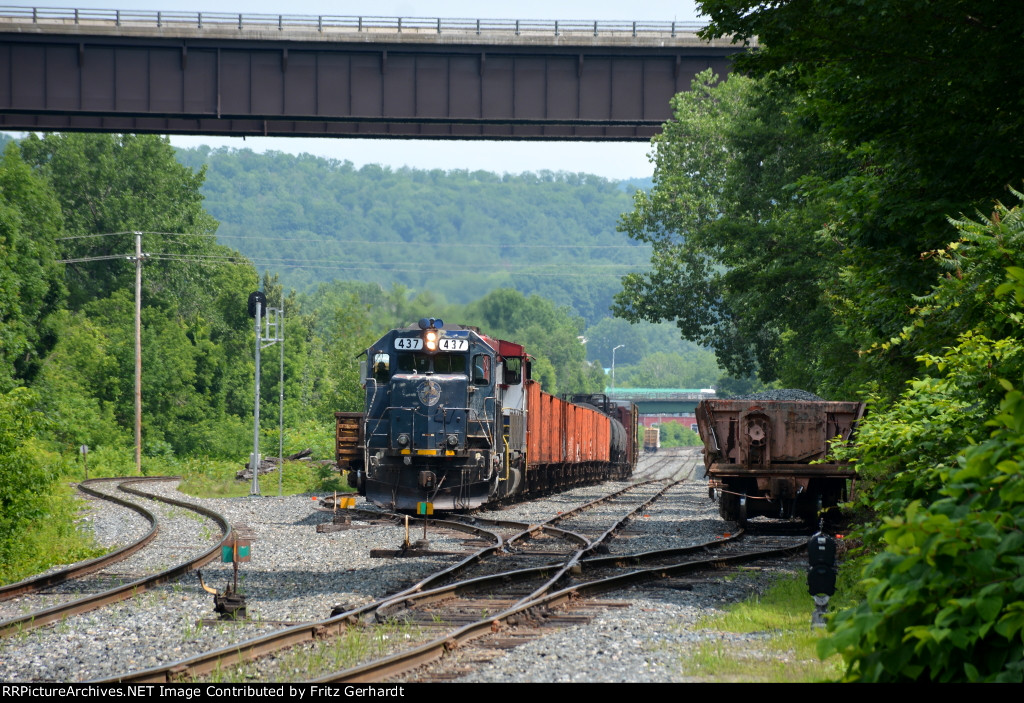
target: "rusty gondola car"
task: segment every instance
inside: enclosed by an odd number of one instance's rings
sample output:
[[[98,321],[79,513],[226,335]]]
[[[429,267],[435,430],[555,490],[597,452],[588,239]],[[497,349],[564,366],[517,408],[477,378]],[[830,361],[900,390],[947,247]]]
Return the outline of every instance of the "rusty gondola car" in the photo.
[[[709,494],[718,500],[721,518],[742,523],[749,518],[761,515],[780,518],[800,518],[811,521],[825,509],[835,506],[846,499],[849,480],[855,477],[854,469],[847,464],[827,461],[829,441],[837,437],[849,443],[865,410],[864,403],[815,400],[765,400],[710,399],[699,402],[696,411],[698,429],[704,448],[705,475],[709,480]]]
[[[637,460],[636,405],[612,403],[603,395],[573,397],[571,403],[544,392],[531,375],[531,359],[521,345],[489,337],[476,329],[424,318],[419,324],[388,332],[367,350],[368,363],[363,364],[364,413],[337,413],[337,466],[348,473],[348,482],[373,503],[393,510],[416,511],[423,502],[440,511],[469,510],[497,501],[556,490],[585,483],[630,476]]]

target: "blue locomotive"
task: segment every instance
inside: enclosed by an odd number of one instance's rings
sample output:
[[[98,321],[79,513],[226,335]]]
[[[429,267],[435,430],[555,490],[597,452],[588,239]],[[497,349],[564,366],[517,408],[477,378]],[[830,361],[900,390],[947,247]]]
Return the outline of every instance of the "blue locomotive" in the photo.
[[[365,393],[364,413],[337,413],[337,464],[348,471],[349,482],[374,503],[394,510],[415,511],[420,503],[431,503],[434,510],[465,510],[521,494],[566,488],[570,485],[629,475],[636,461],[635,405],[613,406],[603,396],[588,399],[587,405],[569,403],[542,392],[537,382],[530,379],[530,358],[521,345],[489,337],[475,328],[444,324],[440,319],[426,318],[411,326],[389,331],[368,349],[361,370]]]

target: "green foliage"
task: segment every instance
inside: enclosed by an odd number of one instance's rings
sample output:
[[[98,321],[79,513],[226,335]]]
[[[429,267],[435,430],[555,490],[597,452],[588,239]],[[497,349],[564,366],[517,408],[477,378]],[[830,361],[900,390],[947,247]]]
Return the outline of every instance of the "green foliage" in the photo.
[[[624,387],[647,388],[710,388],[720,376],[721,372],[716,363],[713,353],[708,350],[698,350],[685,356],[660,352],[649,354],[634,366],[617,369],[617,385]]]
[[[179,160],[193,168],[206,167],[205,206],[222,224],[217,237],[264,267],[282,271],[282,281],[302,292],[338,278],[376,283],[384,290],[424,290],[441,299],[465,305],[498,288],[515,288],[527,296],[534,294],[575,310],[591,324],[606,315],[619,274],[643,266],[648,252],[614,231],[614,222],[629,205],[629,194],[616,183],[585,174],[549,173],[504,175],[482,172],[401,169],[394,171],[373,164],[357,169],[350,163],[274,152],[259,155],[247,150],[201,148],[179,151]],[[397,327],[418,318],[401,314],[402,300],[387,305]],[[440,315],[436,307],[428,316]]]
[[[1000,0],[807,0],[766,3],[755,0],[700,0],[701,11],[711,19],[705,36],[758,40],[759,50],[738,58],[737,69],[745,75],[765,76],[784,72],[788,89],[807,97],[801,116],[818,123],[831,140],[844,144],[854,166],[835,183],[842,198],[843,225],[855,241],[878,249],[892,247],[905,260],[944,241],[944,215],[986,206],[1004,185],[1019,182],[1024,158],[1024,123],[1019,86],[1024,78],[1024,67],[1014,60],[1019,54],[1024,18],[1006,11]]]
[[[684,427],[680,422],[662,422],[660,425],[660,443],[663,448],[702,446],[702,442],[698,434],[688,427]]]
[[[847,679],[869,681],[971,681],[1024,682],[1024,674],[1024,524],[1024,394],[1010,386],[996,417],[987,424],[994,428],[989,439],[965,450],[958,469],[950,472],[939,499],[927,504],[914,500],[900,516],[885,519],[883,531],[885,549],[864,570],[869,598],[861,605],[840,613],[830,627],[834,634],[820,647],[823,655],[840,651],[848,662]]]
[[[585,322],[568,308],[557,308],[551,302],[536,295],[528,297],[513,289],[499,289],[491,292],[479,300],[465,307],[460,322],[477,326],[489,336],[506,339],[523,345],[528,353],[536,357],[533,367],[533,377],[540,381],[545,391],[552,394],[601,392],[604,387],[602,374],[594,373],[585,362],[586,350],[581,340]]]
[[[943,338],[947,324],[969,328],[941,354],[921,354],[921,373],[891,407],[880,407],[860,425],[857,446],[836,453],[856,461],[859,473],[869,480],[870,492],[862,499],[881,514],[882,524],[866,526],[862,536],[881,551],[868,562],[864,574],[869,596],[861,605],[839,614],[832,625],[833,634],[822,646],[822,653],[841,652],[848,663],[847,676],[850,680],[1024,681],[1024,561],[1020,555],[1024,537],[1024,396],[1010,379],[1024,379],[1024,337],[1020,323],[1024,301],[1024,223],[1020,209],[998,205],[993,217],[954,221],[961,238],[936,255],[949,271],[920,302],[912,319],[888,345],[925,344]]]
[[[91,544],[78,535],[74,527],[76,504],[71,499],[68,490],[55,481],[61,465],[58,457],[47,452],[35,438],[46,426],[46,419],[37,409],[37,394],[26,388],[20,387],[0,395],[0,582],[14,581],[48,566],[51,558],[73,560],[93,555]]]
[[[54,344],[56,337],[52,317],[62,304],[65,293],[55,239],[61,228],[60,206],[43,180],[34,175],[21,159],[17,148],[9,144],[0,161],[0,391],[9,390],[20,383],[32,381],[38,371],[40,360]]]
[[[42,572],[55,564],[68,564],[102,555],[106,550],[96,545],[90,535],[78,529],[82,503],[71,486],[61,481],[56,481],[46,486],[47,514],[46,519],[34,521],[18,532],[16,544],[5,550],[0,559],[0,584],[12,583]]]
[[[42,516],[45,510],[45,497],[42,493],[50,478],[49,472],[33,455],[33,437],[43,429],[45,422],[44,416],[37,409],[37,395],[25,387],[18,387],[0,396],[0,539],[7,540],[11,538],[16,527]]]
[[[779,378],[792,387],[837,389],[849,383],[844,372],[853,352],[838,334],[829,293],[842,261],[843,243],[819,228],[830,216],[830,204],[808,197],[804,183],[812,177],[824,178],[838,161],[833,146],[793,118],[800,99],[777,89],[775,80],[755,81],[736,75],[721,83],[709,70],[695,77],[690,90],[673,98],[674,118],[655,139],[655,188],[635,195],[633,212],[623,216],[619,229],[654,247],[651,272],[627,274],[613,310],[630,321],[673,320],[683,337],[715,350],[720,365],[739,378],[756,369],[763,380]]]
[[[703,681],[728,682],[821,682],[835,679],[842,674],[842,659],[836,655],[823,662],[818,659],[816,650],[823,633],[818,629],[808,627],[813,603],[808,593],[804,574],[789,574],[781,577],[762,594],[753,596],[742,602],[726,606],[724,611],[702,618],[697,623],[698,630],[709,631],[717,635],[713,640],[706,638],[695,646],[686,644],[681,653],[680,661],[683,673]],[[843,608],[857,602],[859,594],[855,585],[841,574],[831,606]],[[717,633],[724,632],[756,635],[743,639],[743,646],[740,650]]]
[[[77,238],[64,240],[62,252],[67,259],[111,257],[104,261],[68,263],[67,274],[71,305],[75,308],[133,285],[135,266],[125,258],[135,253],[134,231],[146,232],[143,251],[150,256],[144,281],[144,299],[174,306],[183,317],[195,315],[211,290],[199,282],[197,257],[230,255],[231,251],[215,245],[210,238],[218,223],[203,210],[200,190],[204,177],[177,163],[168,140],[154,135],[64,134],[30,135],[20,143],[23,157],[45,177],[60,200],[67,233]]]
[[[947,215],[979,209],[983,212],[1024,174],[1024,113],[1019,85],[1024,71],[1016,62],[1024,18],[1007,15],[998,0],[807,0],[766,3],[749,0],[701,0],[701,11],[712,20],[704,35],[747,41],[756,36],[759,49],[737,58],[736,71],[766,87],[769,98],[791,107],[778,115],[788,124],[787,133],[827,147],[819,164],[808,164],[790,156],[785,141],[778,153],[793,169],[785,179],[793,188],[794,200],[778,199],[782,215],[793,211],[792,202],[804,201],[820,216],[806,219],[792,233],[807,244],[816,241],[835,272],[824,277],[823,303],[831,313],[816,320],[825,334],[825,355],[818,354],[818,337],[804,333],[784,341],[779,354],[779,378],[819,378],[818,388],[846,393],[871,380],[890,399],[916,371],[915,356],[936,350],[905,345],[890,346],[884,354],[852,356],[850,350],[864,351],[898,337],[913,306],[911,299],[929,289],[936,270],[927,254],[948,240]],[[933,328],[939,347],[952,345],[967,327]],[[767,230],[786,221],[779,213],[768,213]],[[771,303],[787,304],[786,295],[774,295]],[[978,95],[999,96],[979,102]],[[743,319],[757,314],[740,312]]]

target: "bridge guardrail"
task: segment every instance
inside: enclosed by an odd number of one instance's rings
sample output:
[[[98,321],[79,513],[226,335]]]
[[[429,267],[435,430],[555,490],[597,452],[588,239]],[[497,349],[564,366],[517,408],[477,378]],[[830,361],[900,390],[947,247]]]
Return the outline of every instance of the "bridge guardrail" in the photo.
[[[209,12],[157,11],[0,6],[0,22],[6,21],[45,24],[103,25],[159,28],[168,27],[217,28],[297,30],[328,32],[374,32],[458,34],[509,34],[517,36],[636,36],[692,34],[704,28],[699,22],[498,19],[307,15]]]

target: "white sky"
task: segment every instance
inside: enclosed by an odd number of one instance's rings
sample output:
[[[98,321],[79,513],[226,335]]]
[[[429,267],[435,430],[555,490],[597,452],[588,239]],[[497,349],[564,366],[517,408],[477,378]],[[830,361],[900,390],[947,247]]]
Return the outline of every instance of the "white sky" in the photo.
[[[185,147],[206,144],[263,151],[274,150],[292,153],[305,153],[352,162],[358,167],[372,162],[396,168],[404,166],[423,169],[461,169],[516,173],[545,170],[591,173],[611,179],[645,178],[651,176],[653,168],[648,159],[649,143],[637,143],[385,140],[308,138],[253,138],[171,137],[172,144]],[[46,1],[24,2],[24,6],[71,8],[261,13],[357,16],[534,19],[627,20],[698,22],[695,0],[646,0],[630,4],[621,0],[561,1],[522,0],[514,3],[459,0],[381,0],[352,2],[315,0],[145,0]]]

